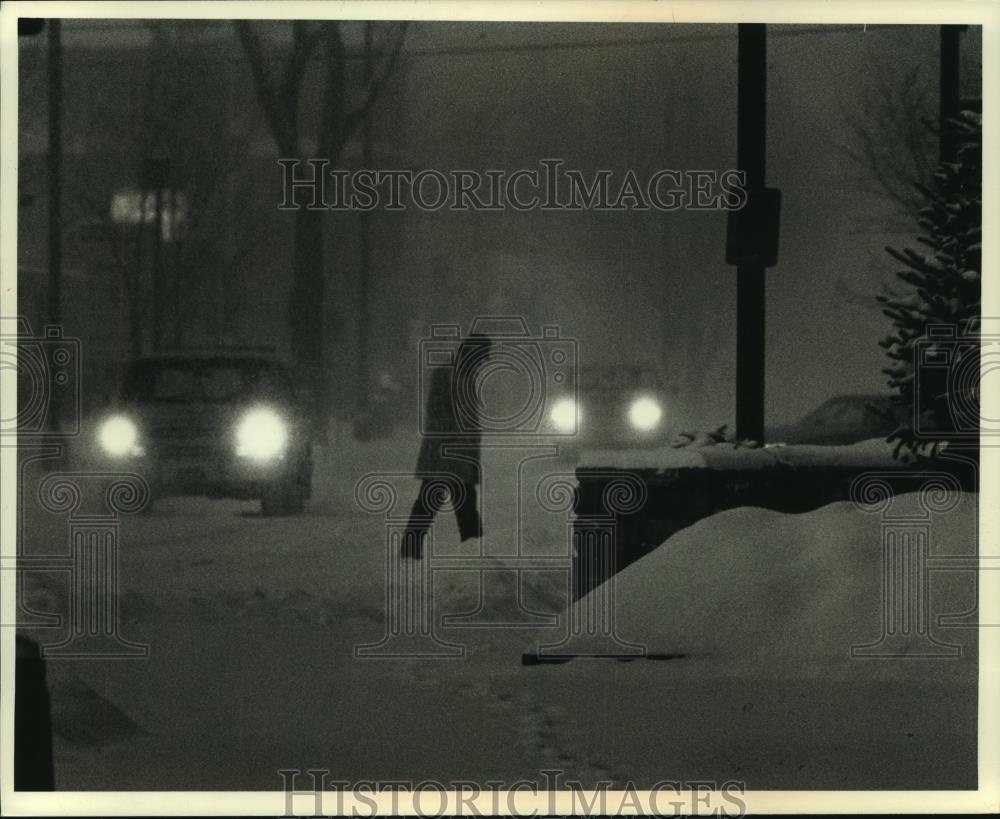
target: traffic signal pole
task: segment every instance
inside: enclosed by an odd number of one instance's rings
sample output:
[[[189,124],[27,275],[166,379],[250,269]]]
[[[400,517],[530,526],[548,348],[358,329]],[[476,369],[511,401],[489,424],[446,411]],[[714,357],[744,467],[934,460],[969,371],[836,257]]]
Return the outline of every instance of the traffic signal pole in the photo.
[[[764,434],[765,318],[765,280],[766,260],[760,255],[741,258],[737,264],[736,436],[738,440],[750,439],[763,443]],[[738,33],[737,167],[746,173],[745,181],[748,198],[745,206],[750,223],[760,224],[753,216],[765,209],[766,121],[766,26],[762,24],[739,24]]]

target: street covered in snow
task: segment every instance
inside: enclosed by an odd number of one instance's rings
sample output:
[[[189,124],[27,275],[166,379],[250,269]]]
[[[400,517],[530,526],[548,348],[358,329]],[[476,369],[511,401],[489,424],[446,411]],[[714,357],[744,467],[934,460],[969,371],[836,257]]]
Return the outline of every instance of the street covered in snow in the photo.
[[[313,498],[302,517],[260,518],[254,503],[181,498],[160,500],[149,513],[121,518],[118,591],[121,638],[150,646],[148,659],[49,661],[59,788],[128,790],[279,790],[282,769],[326,769],[338,781],[537,782],[544,769],[587,787],[647,787],[664,780],[744,783],[748,789],[965,788],[976,787],[977,629],[932,627],[933,637],[954,647],[947,658],[851,658],[851,647],[878,642],[882,631],[882,519],[845,501],[796,516],[751,507],[729,510],[692,525],[614,578],[616,635],[623,644],[644,646],[647,658],[592,659],[524,665],[522,655],[559,641],[574,613],[588,607],[590,597],[571,604],[558,556],[567,554],[568,515],[529,501],[537,485],[567,469],[552,459],[523,460],[523,452],[501,449],[484,454],[484,556],[451,570],[446,559],[479,554],[458,543],[450,518],[437,523],[433,557],[434,633],[451,657],[356,657],[356,647],[380,643],[387,631],[385,519],[359,508],[353,487],[369,473],[405,475],[415,441],[398,439],[366,446],[344,440],[322,454]],[[977,495],[958,493],[931,529],[933,555],[968,556],[975,551]],[[934,572],[930,588],[931,614],[963,614],[976,604],[971,571]],[[25,552],[51,551],[66,539],[67,519],[42,512],[25,493]],[[40,612],[66,609],[65,573],[27,572],[27,598]],[[544,570],[515,571],[524,555],[550,557]],[[26,631],[44,644],[62,640],[59,628]],[[399,503],[408,506],[416,482],[399,477]],[[916,493],[892,501],[911,514],[921,506]]]

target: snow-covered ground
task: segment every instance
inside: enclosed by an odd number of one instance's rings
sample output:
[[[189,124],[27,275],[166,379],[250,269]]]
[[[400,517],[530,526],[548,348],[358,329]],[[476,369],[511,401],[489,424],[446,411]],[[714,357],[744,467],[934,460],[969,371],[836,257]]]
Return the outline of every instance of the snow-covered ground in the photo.
[[[280,789],[282,768],[327,768],[335,780],[539,780],[545,768],[584,782],[744,780],[749,788],[956,788],[976,785],[976,630],[943,629],[935,633],[965,649],[959,659],[850,659],[850,646],[880,637],[881,520],[841,502],[801,516],[750,508],[726,511],[684,530],[615,578],[618,634],[656,654],[683,654],[682,659],[625,661],[576,659],[560,664],[522,665],[521,656],[557,634],[541,615],[566,617],[565,573],[558,569],[522,574],[523,613],[517,604],[513,555],[567,556],[567,516],[538,506],[534,489],[546,472],[572,469],[522,450],[486,450],[483,498],[488,595],[481,621],[519,623],[502,628],[438,626],[440,639],[465,646],[465,657],[452,659],[358,659],[354,646],[379,641],[385,630],[386,550],[383,518],[358,508],[353,487],[367,471],[408,472],[417,442],[398,440],[361,446],[342,440],[321,456],[314,496],[302,517],[261,519],[253,503],[172,498],[121,525],[120,594],[123,635],[151,646],[147,660],[50,660],[58,787],[91,789]],[[975,495],[932,524],[932,554],[968,554],[975,548]],[[480,575],[472,571],[435,570],[435,617],[466,612],[477,605]],[[27,502],[25,509],[26,552],[64,549],[67,524]],[[931,587],[933,612],[963,611],[973,605],[971,572],[936,574]],[[30,595],[40,608],[65,609],[64,576],[30,575]],[[480,546],[458,543],[453,519],[445,513],[438,527],[437,555],[475,557]],[[407,512],[416,483],[398,475],[399,512]],[[31,635],[52,643],[53,633],[35,629]],[[896,501],[915,509],[915,496]]]

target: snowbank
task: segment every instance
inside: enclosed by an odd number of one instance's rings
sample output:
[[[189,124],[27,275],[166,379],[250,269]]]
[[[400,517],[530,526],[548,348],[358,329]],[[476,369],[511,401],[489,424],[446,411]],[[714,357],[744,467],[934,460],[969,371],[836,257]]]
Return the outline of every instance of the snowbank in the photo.
[[[682,531],[613,578],[618,604],[618,633],[625,639],[646,645],[648,652],[685,654],[689,659],[710,661],[721,673],[836,678],[873,675],[908,678],[931,674],[975,682],[975,629],[931,628],[938,639],[964,646],[963,658],[956,660],[866,660],[850,658],[851,645],[874,642],[881,636],[882,586],[882,534],[880,516],[864,513],[849,503],[836,503],[807,514],[790,515],[757,508],[739,508],[719,513]],[[972,554],[975,548],[977,495],[961,494],[955,509],[932,519],[930,552],[932,556]],[[934,572],[931,582],[931,616],[968,611],[975,603],[972,572]],[[896,498],[893,512],[912,514],[920,510],[916,494]],[[586,598],[575,606],[589,605]]]

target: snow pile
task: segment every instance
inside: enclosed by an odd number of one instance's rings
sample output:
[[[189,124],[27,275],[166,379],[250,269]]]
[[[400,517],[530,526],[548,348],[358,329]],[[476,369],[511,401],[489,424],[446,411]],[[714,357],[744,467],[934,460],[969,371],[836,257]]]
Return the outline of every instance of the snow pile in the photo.
[[[849,503],[836,503],[805,515],[790,515],[757,508],[739,508],[714,515],[681,532],[615,577],[618,633],[625,640],[641,643],[652,653],[683,653],[690,660],[722,661],[722,673],[780,676],[849,678],[853,676],[927,674],[934,665],[950,679],[957,673],[975,679],[975,629],[930,628],[937,639],[964,645],[962,661],[864,661],[850,658],[850,646],[878,641],[882,632],[882,534],[879,515],[866,514]],[[954,509],[931,520],[931,556],[971,554],[975,549],[977,495],[962,495]],[[931,617],[969,611],[975,602],[972,572],[935,572],[931,579]],[[893,512],[911,514],[919,510],[916,494],[895,498]]]

